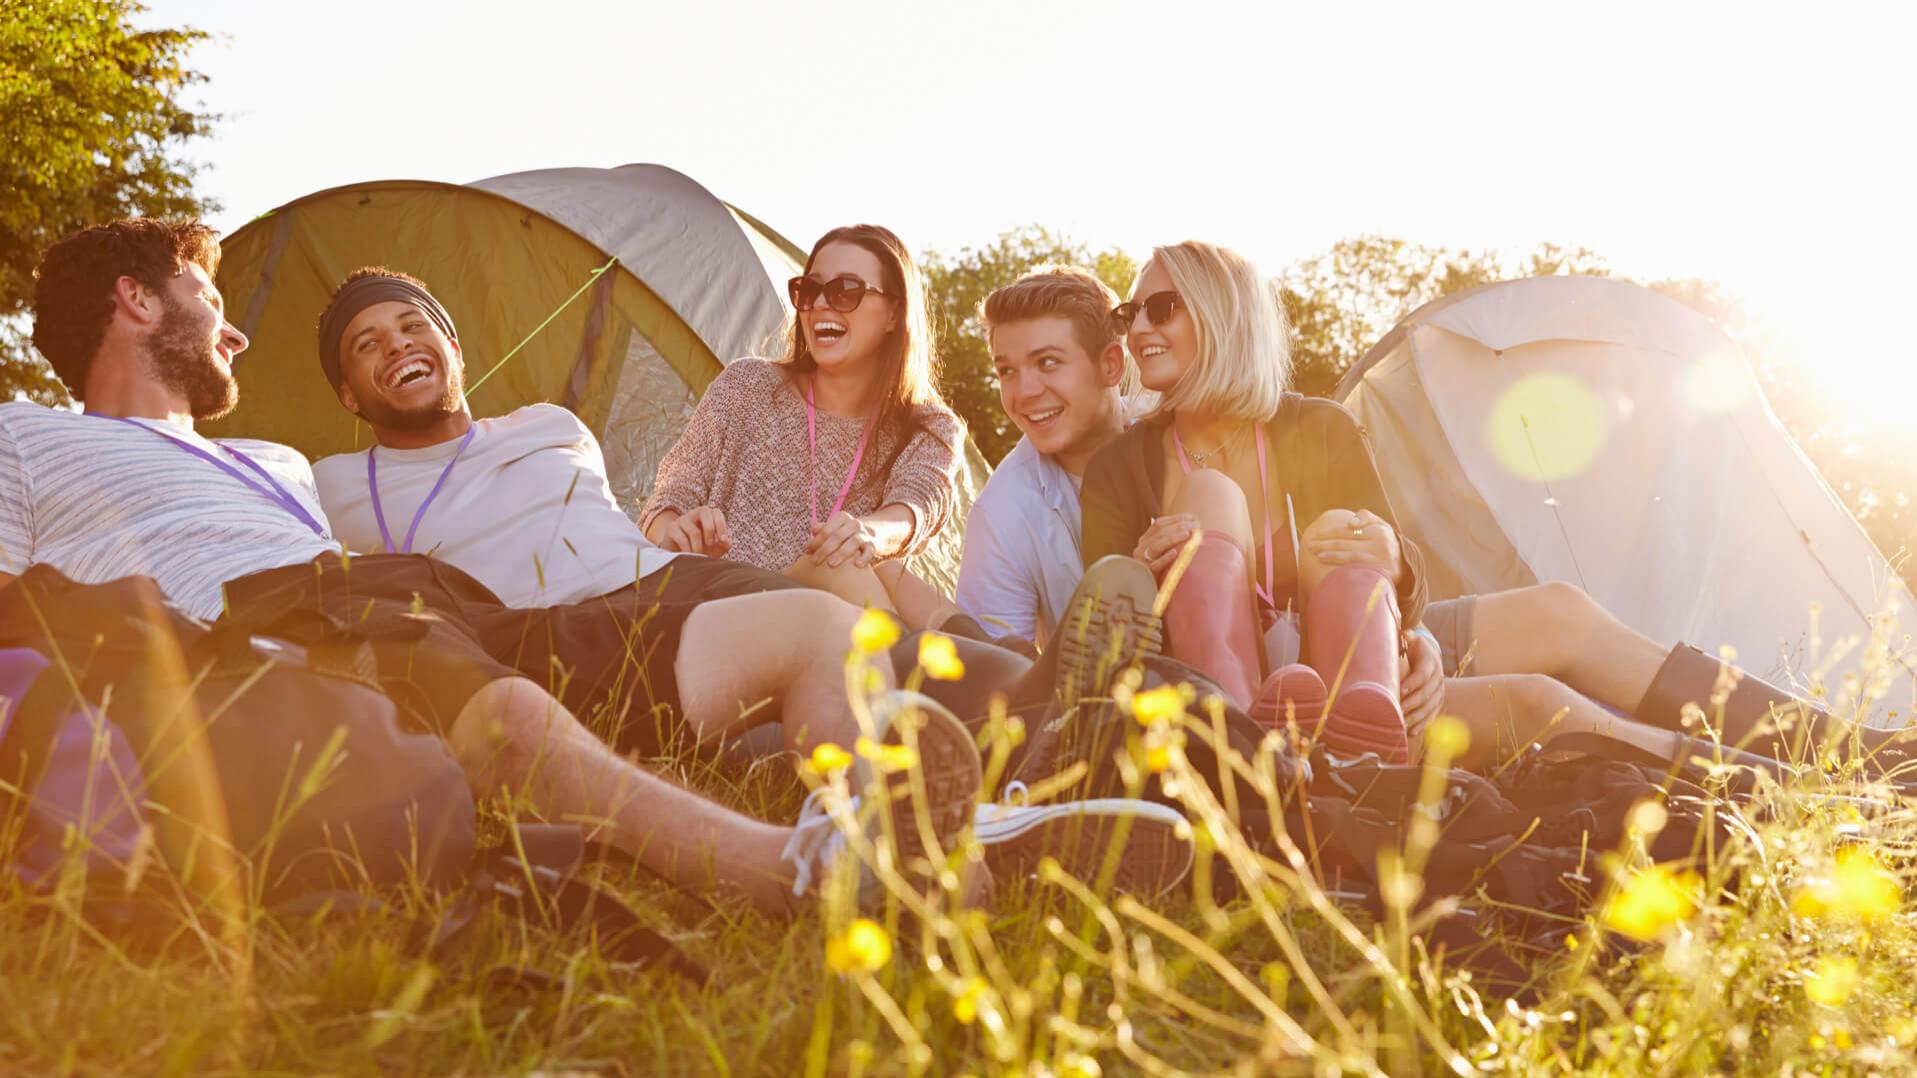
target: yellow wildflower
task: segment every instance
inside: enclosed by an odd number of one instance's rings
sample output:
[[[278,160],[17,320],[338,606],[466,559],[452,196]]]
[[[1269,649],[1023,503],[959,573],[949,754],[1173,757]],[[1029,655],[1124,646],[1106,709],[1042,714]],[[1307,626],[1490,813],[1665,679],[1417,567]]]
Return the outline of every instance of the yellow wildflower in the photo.
[[[1700,880],[1693,872],[1676,872],[1667,865],[1657,865],[1635,873],[1613,893],[1604,906],[1602,918],[1608,928],[1641,941],[1654,940],[1671,927],[1687,919],[1697,911]]]
[[[1847,956],[1821,958],[1805,985],[1806,994],[1814,1003],[1833,1008],[1843,1005],[1855,991],[1859,980],[1858,962],[1854,958]]]
[[[872,761],[879,771],[889,773],[907,770],[917,765],[919,757],[915,749],[905,745],[894,745],[877,743],[862,735],[855,744],[858,755]]]
[[[1144,763],[1147,770],[1152,773],[1161,773],[1167,770],[1171,765],[1170,747],[1166,745],[1159,745],[1146,750]]]
[[[892,943],[881,926],[867,918],[858,918],[850,924],[843,934],[829,941],[827,945],[827,965],[835,972],[842,974],[855,972],[872,973],[884,967],[890,960],[892,953]]]
[[[977,1018],[980,998],[987,985],[982,978],[974,976],[966,981],[962,992],[953,1000],[953,1016],[963,1024],[972,1024]]]
[[[1136,693],[1132,698],[1131,705],[1134,716],[1140,724],[1148,727],[1162,721],[1173,720],[1184,715],[1189,688],[1166,685]]]
[[[874,608],[869,608],[861,614],[852,631],[852,642],[859,652],[869,655],[886,650],[898,641],[901,631],[896,620],[887,612]]]
[[[1880,864],[1870,852],[1861,847],[1853,846],[1838,851],[1830,878],[1812,881],[1793,896],[1792,911],[1801,916],[1870,921],[1895,915],[1901,908],[1902,890],[1897,878]]]
[[[828,742],[819,745],[812,751],[809,762],[810,769],[816,773],[823,775],[845,768],[853,762],[853,757],[837,744]]]
[[[1462,720],[1452,715],[1439,715],[1427,726],[1423,735],[1424,748],[1427,755],[1445,761],[1455,760],[1467,750],[1471,742],[1471,735],[1468,725]]]
[[[963,677],[965,670],[964,664],[957,655],[955,645],[951,638],[935,633],[925,633],[920,640],[918,659],[919,665],[929,677],[939,680],[953,681]]]

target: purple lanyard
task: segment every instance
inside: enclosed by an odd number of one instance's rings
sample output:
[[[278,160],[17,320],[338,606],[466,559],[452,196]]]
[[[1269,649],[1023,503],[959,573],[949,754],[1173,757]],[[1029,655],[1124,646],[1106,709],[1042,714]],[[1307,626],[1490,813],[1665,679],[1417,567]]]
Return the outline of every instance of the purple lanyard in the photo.
[[[266,483],[264,487],[230,464],[197,445],[166,432],[126,417],[87,413],[95,416],[125,423],[158,436],[179,448],[208,462],[239,481],[255,492],[273,502],[298,519],[322,539],[328,538],[325,528],[312,516],[298,499],[291,494],[265,469],[246,454],[222,443],[212,443],[257,474]]]
[[[821,521],[818,515],[818,486],[816,466],[816,415],[813,382],[808,378],[806,394],[808,443],[811,477],[810,522],[815,526]],[[873,430],[874,422],[869,420],[865,426],[855,452],[853,462],[836,500],[827,514],[828,518],[841,510],[852,486]]]
[[[1265,582],[1261,587],[1254,582],[1255,591],[1268,608],[1275,608],[1275,572],[1273,551],[1274,529],[1272,522],[1267,467],[1266,445],[1262,425],[1255,425],[1255,440],[1261,491],[1261,504],[1263,511],[1263,529]],[[1187,475],[1193,470],[1174,420],[1171,425],[1173,437],[1183,471]]]
[[[441,492],[459,459],[476,434],[478,427],[471,426],[428,494],[415,512],[405,538],[404,546],[396,552],[410,555],[417,530],[431,504]],[[367,475],[371,501],[385,552],[395,552],[380,498],[377,481],[376,447],[369,449]]]

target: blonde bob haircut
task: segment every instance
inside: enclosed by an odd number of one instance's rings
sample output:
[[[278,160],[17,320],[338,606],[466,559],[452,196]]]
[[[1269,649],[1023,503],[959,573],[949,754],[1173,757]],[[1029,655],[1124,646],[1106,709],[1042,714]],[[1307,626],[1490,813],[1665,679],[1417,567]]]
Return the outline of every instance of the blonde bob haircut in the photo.
[[[1164,268],[1194,324],[1197,349],[1195,361],[1158,403],[1154,416],[1186,411],[1264,422],[1275,414],[1291,382],[1290,334],[1277,292],[1245,257],[1230,249],[1196,240],[1154,248],[1149,263]]]

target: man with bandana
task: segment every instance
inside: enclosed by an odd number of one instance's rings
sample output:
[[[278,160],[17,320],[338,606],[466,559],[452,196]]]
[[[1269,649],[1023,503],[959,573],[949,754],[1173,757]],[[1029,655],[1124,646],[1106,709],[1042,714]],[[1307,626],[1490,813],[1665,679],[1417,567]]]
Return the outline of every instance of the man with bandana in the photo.
[[[511,606],[532,611],[550,604],[587,602],[643,621],[649,608],[737,604],[739,597],[814,595],[784,575],[723,558],[671,553],[653,545],[613,499],[600,446],[589,429],[567,409],[540,402],[499,417],[473,419],[464,396],[464,357],[454,321],[421,280],[383,267],[365,267],[348,275],[318,319],[319,367],[345,408],[368,422],[374,443],[368,450],[324,458],[313,468],[322,502],[339,537],[355,550],[425,552],[471,575]],[[981,805],[975,824],[994,876],[1029,873],[1039,849],[1062,850],[1030,828],[1047,817],[1100,831],[1120,817],[1131,820],[1127,865],[1137,881],[1157,886],[1182,873],[1189,849],[1176,837],[1180,816],[1165,806],[1124,799],[1102,799],[1008,811],[1005,806]],[[1052,698],[1056,672],[1014,653],[973,641],[951,639],[965,669],[960,682],[933,680],[925,690],[964,720],[984,720],[992,694],[1044,702]],[[711,641],[711,648],[678,644],[680,666],[726,668],[737,662],[735,644],[747,636],[775,639],[818,632],[813,624],[769,621]],[[908,672],[920,659],[910,638],[893,650],[898,673]],[[593,641],[581,638],[566,654],[590,670]],[[496,650],[513,648],[517,633],[497,633]],[[614,741],[647,752],[652,742]],[[1002,842],[1014,832],[1034,839],[1023,843]],[[837,664],[825,663],[824,672],[840,677]]]

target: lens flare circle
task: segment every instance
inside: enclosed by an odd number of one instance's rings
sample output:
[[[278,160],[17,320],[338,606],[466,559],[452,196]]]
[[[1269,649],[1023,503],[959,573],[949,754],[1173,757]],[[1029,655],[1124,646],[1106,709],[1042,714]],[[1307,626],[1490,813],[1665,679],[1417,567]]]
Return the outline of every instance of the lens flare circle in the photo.
[[[1608,433],[1607,411],[1601,397],[1579,377],[1562,372],[1540,372],[1524,376],[1505,389],[1491,409],[1486,426],[1486,442],[1499,465],[1518,478],[1541,482],[1565,479],[1587,471],[1604,447]]]

